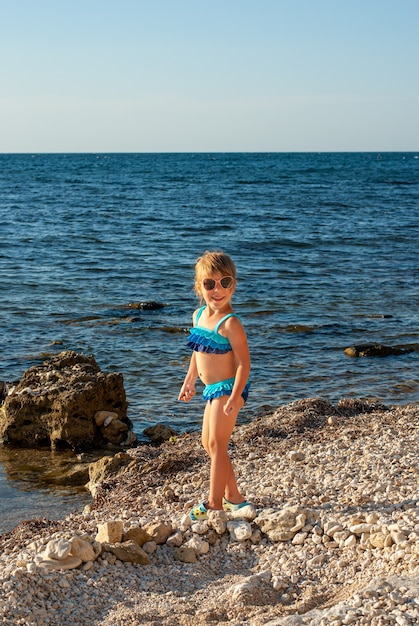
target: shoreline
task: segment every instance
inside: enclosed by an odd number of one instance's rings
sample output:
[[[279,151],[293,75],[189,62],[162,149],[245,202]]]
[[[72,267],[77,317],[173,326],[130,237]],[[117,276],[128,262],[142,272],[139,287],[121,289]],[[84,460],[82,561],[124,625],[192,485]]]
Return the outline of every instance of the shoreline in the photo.
[[[40,568],[28,572],[30,542],[74,529],[95,537],[98,525],[110,520],[121,520],[126,527],[161,520],[179,528],[190,507],[203,499],[207,487],[209,464],[200,445],[200,432],[187,433],[157,448],[143,446],[126,451],[137,463],[133,471],[121,473],[98,486],[91,507],[57,521],[29,520],[0,536],[0,585],[4,597],[0,612],[0,624],[52,624],[65,626],[71,606],[72,624],[148,624],[192,626],[198,618],[207,623],[260,624],[381,624],[379,616],[388,615],[398,624],[413,624],[419,612],[419,538],[419,492],[418,483],[419,405],[385,407],[360,400],[344,400],[335,405],[318,398],[296,401],[235,428],[230,451],[244,494],[257,507],[258,517],[251,523],[254,533],[262,515],[297,507],[307,512],[307,524],[289,540],[274,541],[263,531],[257,539],[235,540],[228,533],[222,534],[195,563],[181,563],[173,559],[173,548],[166,544],[159,545],[146,566],[111,561],[101,556],[87,569],[47,572]],[[56,613],[48,599],[52,587],[66,601]],[[379,534],[391,539],[381,546]],[[35,581],[39,589],[35,596],[32,591]]]

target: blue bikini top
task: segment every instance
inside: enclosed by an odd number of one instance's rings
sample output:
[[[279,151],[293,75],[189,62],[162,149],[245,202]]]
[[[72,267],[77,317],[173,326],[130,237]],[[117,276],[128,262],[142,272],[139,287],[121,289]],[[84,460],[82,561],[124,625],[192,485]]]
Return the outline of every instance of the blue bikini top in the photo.
[[[205,305],[198,310],[195,321],[195,325],[190,330],[190,336],[187,344],[189,348],[195,351],[216,354],[224,354],[232,350],[231,344],[227,338],[219,334],[218,330],[221,324],[230,317],[240,317],[232,312],[223,317],[216,325],[213,330],[210,330],[198,325],[198,321],[206,307]]]

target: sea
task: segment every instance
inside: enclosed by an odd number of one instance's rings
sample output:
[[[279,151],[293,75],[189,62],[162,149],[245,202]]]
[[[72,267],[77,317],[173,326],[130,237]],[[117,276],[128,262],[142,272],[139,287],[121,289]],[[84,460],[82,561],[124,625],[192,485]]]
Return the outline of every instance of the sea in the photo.
[[[1,338],[0,380],[9,383],[20,379],[25,370],[66,349],[93,355],[103,372],[122,372],[129,406],[128,413],[140,442],[147,441],[142,430],[151,425],[164,422],[179,432],[199,430],[204,404],[198,396],[189,404],[176,401],[188,364],[187,333],[197,301],[193,290],[194,262],[205,250],[224,250],[235,260],[239,277],[233,305],[246,327],[252,359],[251,394],[240,419],[244,422],[276,407],[304,398],[321,397],[336,404],[341,398],[373,399],[390,406],[419,402],[419,153],[403,153],[250,153],[0,154],[1,280],[0,334]],[[53,476],[56,467],[75,461],[62,453],[18,450],[0,447],[0,534],[23,520],[39,517],[56,518],[83,507],[90,498],[83,490],[55,486]],[[398,356],[351,358],[345,354],[346,347],[369,343],[407,347],[410,351]],[[142,306],[152,302],[161,308]]]

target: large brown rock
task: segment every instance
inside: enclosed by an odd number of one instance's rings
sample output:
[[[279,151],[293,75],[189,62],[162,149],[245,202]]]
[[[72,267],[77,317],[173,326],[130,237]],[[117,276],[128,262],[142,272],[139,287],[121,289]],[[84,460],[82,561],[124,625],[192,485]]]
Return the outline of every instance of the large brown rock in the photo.
[[[121,373],[102,373],[93,356],[87,356],[71,351],[64,351],[39,366],[34,366],[27,370],[17,385],[8,394],[0,411],[0,442],[29,447],[49,446],[53,449],[60,448],[69,448],[75,450],[85,450],[102,447],[109,444],[123,445],[132,424],[126,415],[128,406]],[[108,411],[117,415],[118,428],[107,428],[107,432],[95,422],[95,414],[99,411]]]

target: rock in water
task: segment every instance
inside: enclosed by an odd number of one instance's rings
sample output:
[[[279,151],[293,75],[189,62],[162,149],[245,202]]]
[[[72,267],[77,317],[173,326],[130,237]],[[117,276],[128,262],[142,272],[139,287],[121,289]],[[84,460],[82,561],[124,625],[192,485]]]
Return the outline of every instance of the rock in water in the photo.
[[[119,445],[127,438],[127,432],[133,427],[126,415],[128,406],[121,373],[102,373],[93,356],[87,356],[71,351],[64,351],[39,366],[32,367],[25,372],[22,378],[7,396],[0,412],[0,442],[29,447],[49,446],[53,449],[85,450],[102,447],[108,443]],[[100,411],[107,411],[117,415],[114,425],[98,426],[94,416]]]

